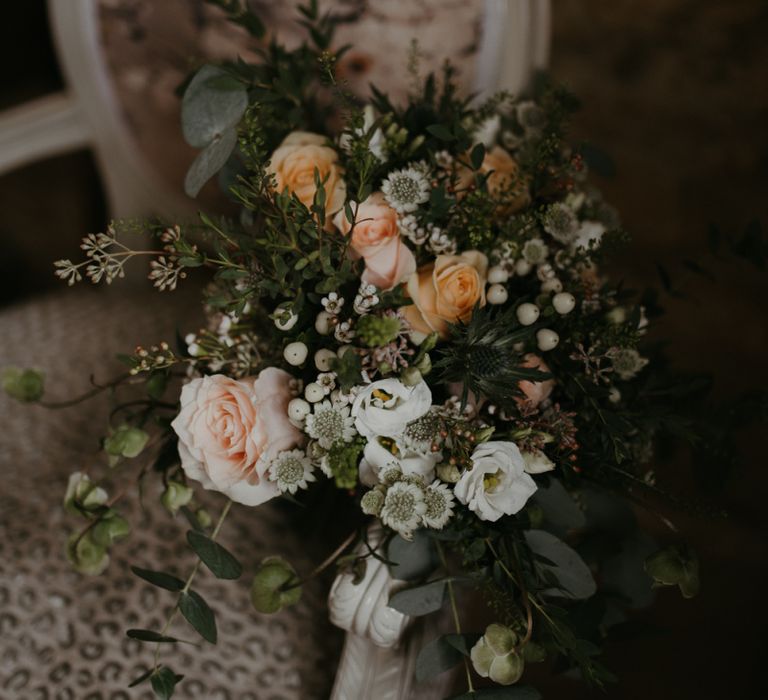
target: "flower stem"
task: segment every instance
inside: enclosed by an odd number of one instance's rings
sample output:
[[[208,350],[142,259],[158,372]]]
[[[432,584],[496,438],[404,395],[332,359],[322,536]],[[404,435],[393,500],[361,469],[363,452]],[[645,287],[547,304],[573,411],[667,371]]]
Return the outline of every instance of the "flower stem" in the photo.
[[[302,578],[288,586],[281,587],[281,591],[287,591],[301,586],[320,574],[333,564],[352,543],[357,538],[357,532],[353,531],[345,539],[328,557],[310,572],[307,576]]]
[[[457,607],[455,595],[453,587],[452,578],[448,575],[447,582],[447,586],[456,633],[461,636],[461,625]],[[466,656],[462,655],[466,675],[468,690],[469,693],[474,693],[475,689],[473,683],[469,663]],[[441,543],[436,541],[437,548],[441,562],[447,573],[448,573],[447,561]]]
[[[182,596],[188,593],[202,562],[198,557],[192,570],[187,578],[183,588],[180,592],[174,607],[167,619],[160,633],[163,636],[165,636],[174,620],[179,609],[179,603]],[[228,499],[218,519],[210,538],[211,540],[215,541],[228,514],[231,508],[233,501]],[[160,655],[161,643],[159,642],[155,646],[154,661],[154,669],[157,670]]]

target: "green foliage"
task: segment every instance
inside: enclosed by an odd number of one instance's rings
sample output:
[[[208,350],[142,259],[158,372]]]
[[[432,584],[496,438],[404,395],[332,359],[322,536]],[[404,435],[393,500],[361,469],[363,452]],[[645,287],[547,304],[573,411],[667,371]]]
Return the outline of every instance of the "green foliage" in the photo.
[[[175,638],[149,630],[139,629],[127,629],[126,634],[129,638],[144,642],[153,643],[177,643],[179,640]]]
[[[360,357],[358,354],[352,351],[347,351],[339,358],[332,361],[331,369],[337,374],[337,380],[342,391],[347,391],[361,382],[361,371],[362,367]]]
[[[426,584],[401,590],[391,595],[388,605],[393,608],[407,615],[414,616],[422,616],[436,611],[443,607],[445,601],[447,584],[445,580],[438,580]]]
[[[401,330],[401,324],[400,319],[394,316],[377,316],[373,314],[368,314],[361,317],[358,322],[356,328],[357,335],[363,343],[369,347],[377,347],[385,345],[396,339]]]
[[[193,550],[217,578],[233,580],[239,578],[242,573],[242,566],[232,554],[214,540],[195,530],[188,530],[187,535],[187,541]]]
[[[337,487],[343,489],[354,489],[358,480],[358,463],[366,442],[362,438],[358,438],[349,443],[338,442],[329,449],[326,458],[328,466],[333,476]]]
[[[214,613],[205,601],[199,594],[192,590],[182,591],[179,597],[178,604],[179,609],[183,616],[198,633],[207,641],[213,644],[217,643],[217,630]]]
[[[285,560],[281,557],[274,556],[263,559],[257,570],[252,582],[250,594],[252,605],[258,612],[270,614],[275,613],[285,607],[296,604],[300,600],[302,592],[302,587],[295,569]]]
[[[104,449],[110,456],[114,457],[135,458],[143,451],[149,439],[149,434],[143,430],[124,423],[116,429],[104,441]]]
[[[537,564],[537,569],[545,578],[548,572],[554,576],[555,585],[550,588],[540,589],[540,594],[544,596],[564,597],[574,599],[583,599],[588,598],[596,593],[596,584],[588,566],[583,561],[576,551],[557,538],[546,531],[533,529],[525,531],[525,541],[536,559],[543,560]]]
[[[180,579],[167,573],[154,571],[134,566],[131,566],[131,569],[134,574],[151,584],[169,591],[176,592],[181,591],[184,586],[184,582]]]
[[[439,563],[439,557],[434,541],[424,529],[415,530],[411,542],[396,534],[390,541],[387,550],[387,558],[390,562],[389,568],[393,579],[410,581],[422,579],[432,573],[437,567]]]
[[[183,679],[183,675],[176,674],[166,666],[161,666],[154,671],[150,677],[151,686],[156,696],[160,700],[169,700],[173,695],[176,685]]]
[[[698,594],[700,588],[699,567],[698,557],[694,551],[686,546],[669,546],[648,557],[645,562],[645,569],[658,585],[665,586],[678,586],[683,597],[691,598]]]
[[[10,397],[22,402],[29,403],[40,401],[44,393],[44,376],[41,372],[31,369],[21,369],[13,367],[4,368],[1,376],[2,388]]]
[[[456,666],[463,658],[463,654],[445,640],[445,636],[441,636],[430,642],[421,649],[416,660],[416,678],[419,683],[428,680]]]

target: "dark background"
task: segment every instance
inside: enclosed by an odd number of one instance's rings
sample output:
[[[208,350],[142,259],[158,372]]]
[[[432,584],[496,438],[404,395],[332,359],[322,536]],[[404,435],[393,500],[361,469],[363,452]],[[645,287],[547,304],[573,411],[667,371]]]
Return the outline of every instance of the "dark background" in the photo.
[[[688,300],[663,298],[668,314],[652,333],[670,338],[670,351],[681,366],[713,373],[716,395],[727,400],[748,389],[768,386],[768,287],[765,273],[746,263],[707,258],[706,231],[713,222],[729,233],[739,233],[753,218],[768,222],[768,5],[758,0],[701,1],[685,0],[555,0],[551,72],[583,98],[584,106],[574,125],[574,140],[588,139],[613,156],[617,166],[614,178],[595,180],[618,210],[634,241],[614,262],[616,273],[638,288],[657,283],[656,262],[663,261],[677,279],[684,279]],[[764,592],[766,578],[765,507],[768,464],[763,427],[739,431],[737,440],[746,458],[717,499],[728,517],[708,519],[666,509],[702,557],[703,590],[698,598],[684,602],[674,590],[662,590],[657,606],[642,618],[666,630],[662,634],[612,643],[604,661],[622,680],[606,694],[612,698],[758,698],[766,647]],[[0,305],[10,304],[58,286],[51,273],[51,260],[74,255],[83,233],[103,229],[107,210],[90,153],[82,152],[39,163],[0,178]],[[5,7],[0,29],[0,110],[63,86],[48,36],[43,1],[30,0]],[[683,458],[660,474],[661,483],[690,497],[697,493],[690,462]],[[600,697],[566,680],[542,680],[545,697]],[[698,260],[716,274],[715,284],[686,274],[678,263],[686,258]]]

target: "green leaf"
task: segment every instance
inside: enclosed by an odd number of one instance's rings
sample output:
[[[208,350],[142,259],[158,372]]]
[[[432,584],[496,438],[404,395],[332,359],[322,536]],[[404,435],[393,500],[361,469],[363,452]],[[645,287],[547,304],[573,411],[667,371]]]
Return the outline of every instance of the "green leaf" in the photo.
[[[472,166],[474,170],[479,170],[483,163],[485,156],[486,151],[484,144],[476,144],[473,148],[470,154],[470,161]]]
[[[139,676],[129,683],[128,687],[131,688],[135,687],[139,685],[145,681],[150,678],[151,675],[155,672],[155,668],[150,668]]]
[[[198,154],[189,169],[185,177],[184,188],[186,194],[191,197],[196,197],[207,181],[212,177],[223,167],[236,146],[237,140],[237,131],[233,128],[229,128],[218,136]]]
[[[390,597],[389,606],[405,614],[412,616],[422,616],[438,610],[444,605],[446,586],[446,581],[440,580],[420,586],[399,591]]]
[[[435,639],[422,648],[417,656],[415,676],[419,683],[432,678],[456,666],[463,658],[462,653],[447,642],[444,635]]]
[[[117,457],[134,458],[142,452],[149,439],[149,434],[141,429],[133,427],[124,423],[116,429],[112,434],[105,439],[104,444],[105,451],[110,455]]]
[[[217,631],[214,613],[202,597],[194,591],[189,591],[185,593],[182,593],[179,599],[179,610],[185,618],[200,635],[207,641],[213,644],[217,643]]]
[[[173,637],[167,636],[150,630],[138,629],[133,628],[126,631],[126,635],[130,638],[143,642],[162,643],[177,643],[179,640]]]
[[[471,648],[476,644],[478,640],[482,635],[478,634],[448,634],[443,636],[443,639],[451,646],[465,656],[469,656]]]
[[[35,402],[41,399],[44,393],[44,377],[42,373],[36,370],[30,369],[20,369],[13,367],[9,367],[4,369],[1,376],[2,388],[8,395],[17,400],[26,403]]]
[[[591,597],[596,591],[596,584],[589,568],[580,557],[577,552],[553,535],[543,530],[531,530],[524,533],[526,541],[532,551],[550,561],[553,565],[543,564],[538,564],[539,569],[551,572],[559,582],[559,586],[543,590],[541,594],[547,596],[554,596],[575,599],[585,599]]]
[[[302,588],[299,584],[299,579],[293,567],[283,558],[275,556],[264,559],[259,566],[254,577],[251,588],[251,602],[257,611],[268,614],[277,612],[284,607],[297,603],[301,596]]]
[[[170,591],[177,592],[183,589],[185,583],[180,579],[168,573],[155,571],[134,566],[131,566],[131,571],[137,576],[153,585]]]
[[[146,390],[149,397],[158,402],[162,397],[168,384],[169,376],[166,372],[158,372],[152,373],[145,385]]]
[[[162,666],[150,676],[151,684],[153,690],[157,698],[161,700],[169,700],[173,695],[176,686],[185,676],[176,674],[167,667]]]
[[[584,513],[558,479],[550,478],[548,485],[539,487],[532,498],[533,502],[540,506],[544,514],[546,525],[557,535],[564,535],[571,530],[583,528],[586,523],[586,518]]]
[[[239,578],[242,573],[242,566],[235,557],[219,544],[197,530],[189,530],[187,534],[187,541],[193,550],[217,578],[233,580]]]
[[[233,131],[247,108],[248,101],[247,92],[243,84],[238,90],[228,83],[222,90],[212,78],[228,76],[226,72],[215,66],[206,65],[201,68],[189,84],[183,96],[181,113],[182,129],[185,140],[193,147],[204,148],[228,131]]]
[[[698,594],[700,588],[699,567],[698,557],[694,551],[685,545],[675,546],[673,545],[659,551],[648,557],[645,562],[645,569],[658,585],[667,586],[678,585],[684,598],[691,598]]]
[[[428,575],[439,565],[439,557],[433,540],[424,529],[419,529],[414,534],[413,541],[408,541],[396,534],[388,545],[387,558],[391,563],[389,568],[392,578],[409,581],[419,579]]]
[[[440,124],[435,124],[426,127],[426,131],[433,136],[443,141],[454,141],[455,137],[451,130],[444,125]]]

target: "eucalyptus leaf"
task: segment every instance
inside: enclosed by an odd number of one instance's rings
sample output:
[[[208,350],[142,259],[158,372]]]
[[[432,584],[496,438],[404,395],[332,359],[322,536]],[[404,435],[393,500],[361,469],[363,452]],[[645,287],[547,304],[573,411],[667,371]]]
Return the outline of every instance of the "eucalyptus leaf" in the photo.
[[[247,107],[248,101],[247,92],[243,84],[237,89],[230,80],[225,83],[222,78],[231,78],[225,71],[214,66],[206,65],[201,68],[189,84],[183,96],[181,113],[182,129],[185,140],[193,147],[204,148],[238,124]]]
[[[125,632],[128,637],[142,642],[165,643],[175,643],[179,641],[178,639],[155,632],[151,630],[137,629],[129,629]]]
[[[185,177],[184,188],[186,194],[191,197],[196,197],[206,182],[218,172],[225,164],[232,153],[237,142],[237,132],[233,127],[224,131],[202,150],[194,160]]]
[[[179,602],[179,610],[192,627],[207,641],[213,644],[217,643],[217,631],[214,613],[202,597],[194,591],[189,591],[180,595]]]
[[[134,566],[131,566],[131,569],[134,574],[151,584],[169,591],[177,592],[183,589],[184,583],[182,580],[174,576],[163,572],[159,572]]]
[[[420,529],[414,532],[413,541],[408,541],[397,535],[390,541],[387,552],[387,558],[390,562],[390,572],[395,579],[410,581],[425,577],[433,571],[440,562],[434,541],[424,529]]]
[[[196,530],[189,530],[187,534],[187,541],[193,550],[217,578],[233,580],[239,578],[242,573],[242,566],[235,557],[219,544],[202,533]]]
[[[430,679],[456,666],[463,658],[462,653],[448,643],[444,636],[435,639],[422,648],[417,656],[415,676],[418,682]]]
[[[176,686],[185,676],[174,673],[169,667],[162,666],[150,676],[151,685],[156,697],[162,700],[169,700],[173,695]]]
[[[444,605],[446,586],[446,580],[432,582],[424,585],[406,589],[397,592],[391,596],[388,605],[393,608],[405,614],[412,616],[422,616],[438,610]]]
[[[539,564],[539,569],[545,573],[548,571],[555,576],[560,585],[541,591],[542,595],[576,599],[585,599],[591,597],[596,591],[596,584],[589,568],[584,562],[576,551],[553,535],[543,530],[530,530],[525,533],[527,544],[534,553],[549,560],[555,565]]]
[[[583,528],[586,523],[586,518],[584,513],[558,479],[550,478],[547,487],[540,486],[532,497],[533,502],[540,506],[544,514],[545,522],[554,533],[561,536],[571,530]]]

